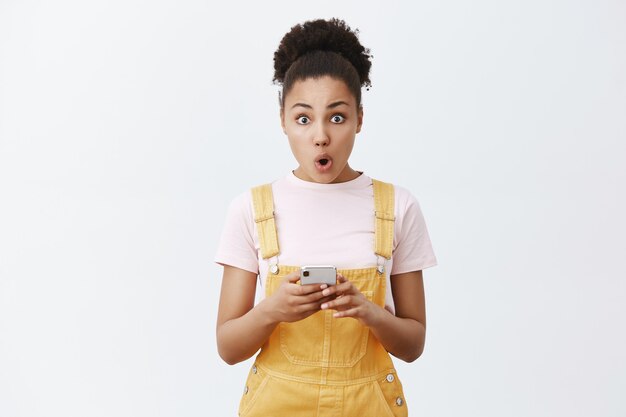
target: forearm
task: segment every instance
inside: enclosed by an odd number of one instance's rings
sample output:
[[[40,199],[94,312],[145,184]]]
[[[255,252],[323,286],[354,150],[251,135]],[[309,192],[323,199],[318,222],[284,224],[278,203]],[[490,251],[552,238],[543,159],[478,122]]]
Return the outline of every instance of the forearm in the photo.
[[[217,339],[218,351],[222,359],[229,364],[236,364],[249,358],[257,352],[269,337],[276,326],[278,322],[273,322],[265,311],[266,304],[266,300],[263,301],[250,310],[242,316],[222,323],[217,329]]]
[[[425,326],[417,320],[409,318],[397,317],[382,307],[378,307],[376,317],[372,324],[369,327],[374,335],[385,348],[385,349],[396,357],[407,362],[412,362],[418,358],[423,352],[425,340]]]

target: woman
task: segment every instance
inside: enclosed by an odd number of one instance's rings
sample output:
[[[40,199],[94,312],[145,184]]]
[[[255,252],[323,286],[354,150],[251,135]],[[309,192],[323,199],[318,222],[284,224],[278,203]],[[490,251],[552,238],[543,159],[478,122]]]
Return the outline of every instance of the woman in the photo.
[[[360,87],[369,85],[370,56],[355,34],[342,20],[314,20],[293,27],[283,38],[274,56],[275,80],[283,86],[280,96],[280,119],[298,167],[284,178],[242,194],[231,204],[215,261],[224,266],[217,327],[217,339],[219,354],[229,365],[244,361],[261,349],[250,371],[239,408],[239,416],[407,416],[406,401],[389,353],[410,363],[423,352],[426,323],[422,270],[437,263],[418,202],[407,190],[374,180],[351,167],[348,160],[363,122]],[[335,284],[300,284],[302,265],[334,265],[338,271]],[[255,305],[256,277],[263,288],[264,298]]]

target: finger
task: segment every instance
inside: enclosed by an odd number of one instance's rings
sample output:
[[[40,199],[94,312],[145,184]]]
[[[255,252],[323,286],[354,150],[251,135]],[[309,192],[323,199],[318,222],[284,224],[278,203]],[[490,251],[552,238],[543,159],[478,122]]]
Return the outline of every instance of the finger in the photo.
[[[304,285],[294,286],[292,289],[292,294],[301,296],[315,293],[319,293],[319,297],[323,297],[322,290],[326,290],[325,284],[308,284]]]
[[[303,296],[302,301],[304,303],[313,302],[317,302],[318,304],[332,300],[336,298],[334,295],[325,296],[322,291],[319,291]]]
[[[334,300],[324,303],[319,307],[324,310],[327,309],[337,309],[335,310],[345,309],[352,306],[352,302],[354,301],[354,297],[350,296],[343,296]]]
[[[283,281],[296,284],[300,279],[300,275],[298,271],[287,274],[283,279]]]
[[[343,283],[332,286],[322,291],[325,296],[335,294],[347,294],[356,293],[356,289],[351,282],[343,282]]]
[[[337,287],[337,291],[344,292],[347,290],[350,292],[358,291],[351,281],[347,279],[347,278],[340,274],[338,274],[337,281],[338,279],[338,284],[334,287]]]
[[[297,312],[301,314],[307,314],[307,313],[320,311],[320,306],[319,302],[312,302],[310,303],[306,303],[301,305],[297,307]]]
[[[303,295],[311,293],[315,291],[320,291],[328,286],[325,284],[318,284],[296,285],[300,279],[300,275],[298,271],[287,274],[283,279],[283,281],[289,284],[293,284],[291,293],[295,295]],[[325,286],[322,289],[321,285]]]
[[[338,318],[347,317],[351,317],[356,318],[360,316],[360,311],[359,307],[355,307],[353,308],[341,311],[338,311],[333,314],[333,317]]]
[[[315,300],[311,302],[304,303],[297,307],[299,309],[301,308],[305,310],[303,311],[308,311],[311,309],[318,311],[321,309],[321,305],[326,303],[334,299],[333,297],[323,297],[323,298]]]
[[[321,304],[322,304],[326,303],[335,299],[335,297],[333,296],[327,296],[329,297],[324,297],[321,299],[317,300],[318,306],[319,304],[321,309]]]

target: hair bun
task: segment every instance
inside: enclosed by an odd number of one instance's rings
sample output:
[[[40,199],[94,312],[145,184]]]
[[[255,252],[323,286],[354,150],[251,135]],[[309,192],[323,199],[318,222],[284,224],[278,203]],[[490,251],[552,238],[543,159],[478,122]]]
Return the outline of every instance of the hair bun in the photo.
[[[358,29],[353,30],[342,20],[334,18],[329,20],[318,19],[293,26],[289,32],[283,37],[278,48],[274,54],[274,81],[280,83],[284,81],[285,74],[291,65],[299,58],[309,52],[317,50],[336,52],[349,61],[355,68],[359,76],[361,86],[370,86],[369,72],[371,67],[370,50],[362,46],[358,39]]]

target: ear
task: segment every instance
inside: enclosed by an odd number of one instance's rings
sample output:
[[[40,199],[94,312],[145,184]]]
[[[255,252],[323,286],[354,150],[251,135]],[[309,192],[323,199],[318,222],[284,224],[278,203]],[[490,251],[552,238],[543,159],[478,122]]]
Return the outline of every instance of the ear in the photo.
[[[361,129],[363,122],[363,109],[362,105],[360,105],[358,110],[357,115],[358,124],[356,129],[356,133],[358,133],[362,130]]]
[[[284,107],[282,107],[280,108],[280,112],[281,126],[283,131],[286,135],[285,124],[285,120]]]

